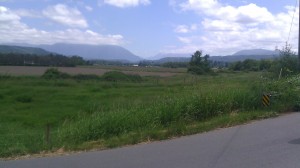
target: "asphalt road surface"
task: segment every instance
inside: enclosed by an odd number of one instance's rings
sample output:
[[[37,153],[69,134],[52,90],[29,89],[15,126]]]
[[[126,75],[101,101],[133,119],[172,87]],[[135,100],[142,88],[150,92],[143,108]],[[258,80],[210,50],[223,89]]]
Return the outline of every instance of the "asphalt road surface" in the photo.
[[[25,160],[7,161],[0,161],[0,168],[300,168],[300,113],[293,113],[276,118],[258,121],[248,124],[214,131],[206,133],[189,136],[167,141],[138,145],[116,149],[103,151],[82,153],[66,156],[62,156],[42,158],[34,158]]]

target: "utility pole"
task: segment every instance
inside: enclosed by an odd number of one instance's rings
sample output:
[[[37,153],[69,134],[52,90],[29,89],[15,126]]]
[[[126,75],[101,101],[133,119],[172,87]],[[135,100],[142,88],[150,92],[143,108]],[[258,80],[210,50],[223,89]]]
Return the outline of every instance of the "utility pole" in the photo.
[[[298,2],[299,8],[298,10],[299,14],[298,13],[299,19],[299,21],[298,32],[299,30],[298,35],[298,69],[300,72],[300,2]]]

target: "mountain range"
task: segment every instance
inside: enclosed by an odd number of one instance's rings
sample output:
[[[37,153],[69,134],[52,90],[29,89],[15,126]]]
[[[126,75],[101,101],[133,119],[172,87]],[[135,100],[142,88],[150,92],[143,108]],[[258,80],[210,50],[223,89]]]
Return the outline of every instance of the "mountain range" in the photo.
[[[257,55],[255,56],[260,55],[268,55],[270,56],[279,55],[279,51],[278,50],[272,51],[273,50],[257,49],[253,49],[249,50],[243,50],[239,51],[232,55],[234,56],[239,55],[239,56],[243,55],[246,56]]]
[[[51,45],[38,45],[18,44],[19,46],[15,44],[4,45],[0,45],[0,53],[11,53],[9,52],[17,53],[30,54],[43,55],[47,55],[51,53],[55,53],[64,55],[69,56],[73,56],[75,55],[80,56],[87,60],[108,60],[112,61],[133,62],[138,62],[144,59],[140,57],[135,55],[128,50],[122,47],[113,45],[96,45],[76,44],[72,44],[58,43]],[[211,56],[210,60],[214,61],[229,62],[242,61],[246,59],[257,59],[255,60],[264,59],[271,59],[275,57],[279,56],[279,52],[275,51],[260,49],[254,49],[252,50],[242,50],[232,55],[224,56]],[[188,62],[190,59],[192,54],[179,54],[165,53],[161,53],[151,58],[151,60],[158,63],[173,62]]]
[[[274,51],[262,49],[253,49],[251,50],[242,50],[237,52],[232,55],[222,56],[210,56],[209,60],[223,62],[230,62],[243,61],[247,59],[261,60],[262,59],[273,59],[279,56],[279,52],[278,51]],[[189,62],[192,54],[171,54],[165,53],[167,54],[159,54],[154,57],[159,58],[161,59],[156,60],[154,61],[158,63],[175,62]]]
[[[28,54],[43,55],[47,55],[51,53],[51,52],[45,50],[40,48],[32,47],[15,46],[7,45],[0,45],[0,53],[11,53]]]
[[[165,58],[182,58],[191,57],[192,54],[186,53],[160,53],[156,55],[152,57],[151,57],[147,59],[154,60],[159,60]]]
[[[112,61],[131,62],[138,62],[143,59],[135,55],[128,50],[122,47],[114,45],[97,45],[75,44],[57,43],[52,45],[41,45],[19,44],[10,44],[0,45],[0,53],[11,53],[9,52],[16,53],[31,54],[42,55],[46,55],[52,53],[60,54],[68,56],[74,56],[74,55],[82,57],[87,60],[108,60]]]
[[[56,43],[58,44],[48,45],[40,45],[37,47],[44,49],[48,51],[65,55],[69,56],[73,55],[77,55],[89,60],[117,60],[124,61],[137,62],[143,59],[135,55],[128,50],[122,47],[114,45],[94,45],[78,44],[74,44]]]

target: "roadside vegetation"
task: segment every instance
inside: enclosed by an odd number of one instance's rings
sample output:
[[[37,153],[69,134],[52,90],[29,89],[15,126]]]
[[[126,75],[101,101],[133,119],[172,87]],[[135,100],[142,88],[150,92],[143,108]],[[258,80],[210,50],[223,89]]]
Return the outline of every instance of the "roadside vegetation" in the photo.
[[[230,64],[229,66],[229,70],[234,71],[263,71],[270,72],[270,77],[273,78],[289,77],[290,76],[296,75],[299,73],[298,60],[296,53],[291,49],[291,45],[287,44],[280,50],[278,50],[279,52],[279,57],[277,58],[266,60],[253,60],[249,59],[242,61],[238,61]]]
[[[54,152],[58,150],[81,150],[95,148],[102,149],[155,140],[159,140],[206,131],[220,127],[226,127],[246,122],[251,120],[275,116],[280,112],[298,110],[300,106],[299,92],[300,76],[278,80],[272,80],[268,78],[268,73],[256,72],[215,73],[214,75],[195,75],[185,74],[169,77],[141,77],[137,75],[127,75],[121,72],[108,72],[102,76],[90,75],[70,75],[60,72],[56,69],[48,69],[42,77],[17,77],[6,75],[0,75],[0,157],[7,157],[37,153]],[[272,93],[270,108],[262,106],[261,97],[263,93]],[[47,124],[50,128],[47,135]]]
[[[149,141],[160,140],[207,131],[217,128],[231,126],[247,122],[252,120],[277,116],[280,112],[295,111],[300,111],[300,82],[295,55],[288,45],[280,51],[280,57],[274,61],[269,60],[255,61],[247,60],[233,64],[230,69],[213,70],[208,60],[208,55],[203,56],[201,51],[196,51],[187,65],[186,73],[179,73],[175,76],[163,77],[126,74],[120,71],[109,71],[100,76],[93,74],[80,74],[72,75],[62,72],[55,68],[49,68],[41,77],[0,75],[0,158],[13,157],[21,155],[74,150],[85,150],[94,148],[103,149]],[[270,99],[269,106],[264,106],[262,102],[262,95],[268,95]],[[165,68],[156,68],[155,72],[164,72]]]

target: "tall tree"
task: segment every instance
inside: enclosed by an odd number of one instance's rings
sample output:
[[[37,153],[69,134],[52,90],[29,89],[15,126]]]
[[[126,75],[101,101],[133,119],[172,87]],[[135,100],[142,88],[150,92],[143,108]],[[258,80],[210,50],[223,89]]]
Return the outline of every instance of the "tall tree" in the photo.
[[[207,55],[202,56],[202,52],[201,50],[197,50],[192,56],[190,63],[189,61],[188,72],[200,75],[200,74],[204,74],[210,72],[211,70],[210,66],[209,65],[209,55],[205,54]]]

